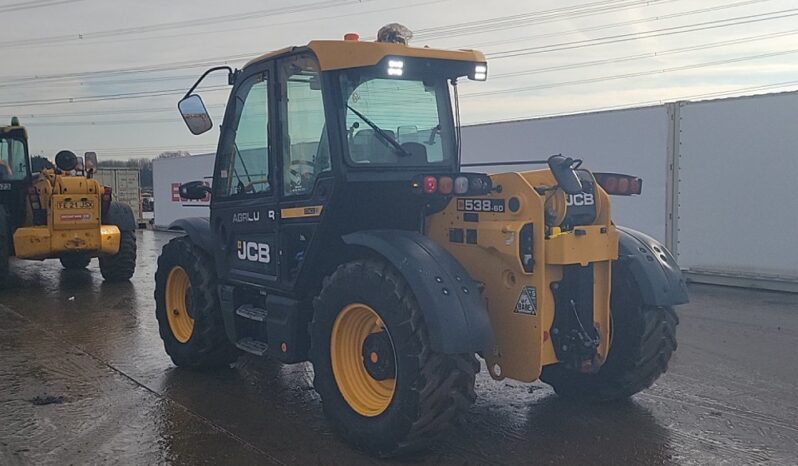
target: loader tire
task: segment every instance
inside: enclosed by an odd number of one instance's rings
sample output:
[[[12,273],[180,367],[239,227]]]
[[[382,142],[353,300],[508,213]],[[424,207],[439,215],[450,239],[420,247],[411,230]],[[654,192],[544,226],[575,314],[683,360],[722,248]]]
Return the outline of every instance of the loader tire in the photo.
[[[213,261],[206,253],[195,245],[186,237],[180,237],[172,240],[164,246],[159,258],[155,279],[156,316],[160,334],[166,351],[176,366],[198,369],[206,369],[224,367],[237,359],[239,352],[227,339],[217,293],[217,280]]]
[[[99,262],[100,270],[103,277],[106,281],[115,282],[128,280],[134,275],[136,264],[136,255],[137,249],[135,231],[129,230],[123,230],[121,234],[119,251],[114,255],[100,257]]]
[[[74,253],[60,257],[60,261],[63,267],[68,270],[85,269],[89,264],[92,258],[88,255],[80,253]]]
[[[0,205],[0,288],[6,287],[8,283],[9,273],[9,262],[11,250],[11,243],[12,239],[8,222],[8,218],[5,209]]]
[[[314,387],[321,397],[325,413],[337,433],[360,449],[382,457],[401,455],[426,447],[443,432],[460,422],[476,398],[474,386],[479,364],[473,354],[438,354],[430,349],[430,336],[421,310],[411,290],[401,275],[389,265],[379,260],[356,260],[342,265],[326,280],[319,296],[314,300],[314,317],[311,323],[311,359],[314,366]]]
[[[613,268],[613,286],[611,298],[612,333],[610,350],[606,361],[596,374],[585,374],[570,370],[559,364],[544,367],[540,380],[551,385],[560,397],[595,402],[608,402],[627,398],[651,386],[656,379],[666,371],[672,354],[677,349],[676,330],[679,320],[672,307],[644,305],[637,286],[629,272],[620,265]]]

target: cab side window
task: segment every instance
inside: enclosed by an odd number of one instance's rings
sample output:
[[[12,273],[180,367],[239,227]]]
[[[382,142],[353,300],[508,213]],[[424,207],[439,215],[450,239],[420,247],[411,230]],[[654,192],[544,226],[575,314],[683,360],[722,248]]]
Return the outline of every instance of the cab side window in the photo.
[[[324,110],[318,64],[315,58],[309,54],[301,54],[281,61],[279,67],[285,104],[281,112],[283,172],[283,190],[285,195],[302,195],[310,193],[319,174],[330,170],[329,146],[327,140]]]
[[[25,148],[23,142],[19,140],[11,138],[0,138],[0,180],[21,180],[26,178],[27,174],[27,168],[25,152]]]
[[[272,192],[272,186],[270,178],[269,144],[268,135],[268,83],[265,74],[248,79],[237,91],[235,101],[237,118],[234,130],[226,134],[226,139],[222,146],[222,164],[219,178],[222,186],[215,187],[217,195],[226,196],[243,196]]]

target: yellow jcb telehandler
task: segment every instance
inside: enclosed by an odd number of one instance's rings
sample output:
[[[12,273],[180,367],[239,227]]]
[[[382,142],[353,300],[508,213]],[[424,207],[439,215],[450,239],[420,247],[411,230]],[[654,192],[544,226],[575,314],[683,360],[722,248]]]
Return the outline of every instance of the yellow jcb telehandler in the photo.
[[[485,81],[489,68],[482,53],[471,50],[450,51],[406,46],[402,28],[388,27],[376,42],[365,42],[350,34],[343,40],[321,40],[264,54],[237,70],[219,66],[206,72],[177,106],[195,135],[214,127],[201,99],[194,91],[207,73],[224,69],[232,88],[221,127],[212,186],[198,180],[179,187],[182,198],[211,198],[210,219],[180,219],[171,228],[186,232],[163,247],[155,279],[156,314],[166,351],[178,366],[201,368],[227,365],[242,352],[269,356],[285,363],[311,362],[324,410],[336,431],[358,447],[378,455],[395,455],[421,448],[462,418],[475,398],[475,378],[483,358],[491,378],[549,382],[560,396],[595,402],[626,398],[651,385],[665,370],[676,345],[674,306],[687,301],[686,285],[672,256],[661,243],[641,233],[614,225],[609,194],[640,194],[641,180],[632,176],[590,173],[578,160],[558,155],[544,161],[545,169],[489,175],[461,171],[456,87],[462,79]]]
[[[61,151],[55,156],[56,168],[43,168],[39,173],[32,173],[27,141],[27,132],[14,117],[10,126],[0,126],[0,287],[9,285],[9,258],[38,260],[58,258],[66,269],[85,268],[93,257],[99,257],[100,272],[106,281],[128,280],[134,274],[136,257],[136,222],[132,210],[125,204],[113,201],[111,190],[92,178],[97,165],[96,154],[87,153],[85,162],[69,151]]]

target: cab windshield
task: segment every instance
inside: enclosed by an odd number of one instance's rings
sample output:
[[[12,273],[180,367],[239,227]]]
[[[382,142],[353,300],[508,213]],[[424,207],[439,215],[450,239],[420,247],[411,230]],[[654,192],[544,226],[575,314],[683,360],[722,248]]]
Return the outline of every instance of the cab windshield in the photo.
[[[369,69],[353,69],[340,74],[341,95],[344,101],[345,127],[348,161],[356,166],[381,165],[414,166],[433,164],[450,164],[456,156],[455,149],[454,127],[450,107],[447,80],[442,77],[431,79],[400,79],[383,75],[376,75]]]
[[[0,181],[24,180],[27,175],[27,163],[24,144],[21,140],[4,135],[0,135]]]

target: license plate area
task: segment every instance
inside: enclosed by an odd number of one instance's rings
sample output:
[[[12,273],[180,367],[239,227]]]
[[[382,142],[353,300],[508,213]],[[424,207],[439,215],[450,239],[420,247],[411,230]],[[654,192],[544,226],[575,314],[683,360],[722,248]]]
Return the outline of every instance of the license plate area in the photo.
[[[99,227],[100,223],[99,208],[98,199],[91,196],[79,195],[53,195],[52,202],[53,209],[52,216],[53,228],[64,230],[79,228],[84,228]]]

